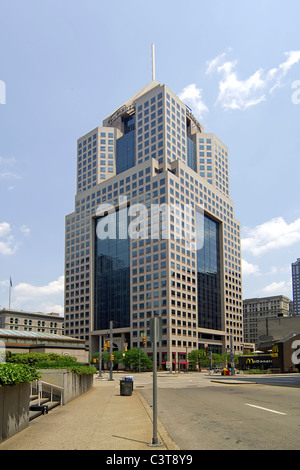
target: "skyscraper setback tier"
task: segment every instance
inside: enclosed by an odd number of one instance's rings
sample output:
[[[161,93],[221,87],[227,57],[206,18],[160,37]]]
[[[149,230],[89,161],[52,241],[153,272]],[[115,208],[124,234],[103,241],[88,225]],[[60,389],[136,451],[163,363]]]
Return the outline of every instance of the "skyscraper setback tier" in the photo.
[[[293,311],[294,315],[300,315],[300,258],[298,258],[296,262],[292,263],[292,278],[293,298]]]
[[[166,86],[154,80],[103,121],[103,126],[95,129],[78,139],[77,162],[77,192],[75,198],[75,211],[66,217],[65,266],[65,334],[89,340],[91,353],[99,350],[99,337],[108,335],[109,321],[114,320],[114,349],[121,349],[142,346],[142,336],[146,337],[145,351],[151,354],[150,331],[150,320],[154,315],[162,318],[162,339],[158,349],[158,364],[181,368],[186,367],[186,354],[192,350],[206,347],[213,352],[225,352],[232,342],[235,352],[242,352],[243,340],[242,315],[242,291],[240,237],[240,224],[234,217],[234,207],[229,195],[228,149],[214,134],[205,132],[188,107]],[[187,232],[201,238],[201,243],[196,247],[188,242]],[[105,237],[99,235],[104,226],[109,231],[114,225],[118,228]],[[135,213],[135,231],[131,233]]]

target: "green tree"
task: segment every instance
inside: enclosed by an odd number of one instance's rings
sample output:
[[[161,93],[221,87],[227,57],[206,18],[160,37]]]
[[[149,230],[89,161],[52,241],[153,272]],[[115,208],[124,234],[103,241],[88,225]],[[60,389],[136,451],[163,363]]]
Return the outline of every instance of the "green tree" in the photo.
[[[113,352],[114,358],[113,363],[113,367],[117,369],[119,364],[124,362],[123,359],[123,352],[119,350]]]
[[[195,350],[191,351],[188,355],[188,359],[189,363],[194,370],[198,364],[199,368],[204,367],[209,367],[209,353],[204,350],[205,349],[201,349],[199,350]]]
[[[137,348],[132,348],[125,353],[124,363],[127,367],[136,371],[140,370],[139,369],[139,349]],[[141,369],[142,370],[152,369],[152,362],[149,358],[147,354],[142,350],[140,351]]]

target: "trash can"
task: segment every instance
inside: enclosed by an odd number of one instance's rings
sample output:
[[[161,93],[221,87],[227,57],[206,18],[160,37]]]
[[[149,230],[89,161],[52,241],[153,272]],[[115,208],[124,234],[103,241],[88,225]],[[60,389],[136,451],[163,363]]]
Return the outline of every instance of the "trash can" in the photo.
[[[126,380],[127,379],[123,379],[121,380],[120,381],[120,395],[123,396],[131,396],[132,394],[132,387],[133,389],[132,381]]]
[[[124,378],[124,380],[131,382],[132,390],[133,392],[133,376],[126,375]]]

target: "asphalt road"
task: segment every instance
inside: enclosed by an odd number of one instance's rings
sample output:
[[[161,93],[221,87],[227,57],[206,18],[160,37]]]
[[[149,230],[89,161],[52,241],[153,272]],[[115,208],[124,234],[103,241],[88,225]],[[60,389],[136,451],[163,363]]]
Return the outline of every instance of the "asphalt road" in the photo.
[[[228,382],[237,380],[243,382],[256,382],[257,384],[272,385],[277,386],[292,387],[296,387],[300,388],[300,374],[283,374],[281,375],[258,375],[249,377],[245,376],[231,376],[224,378]],[[224,379],[221,377],[215,375],[215,381]]]
[[[177,374],[177,376],[164,376],[158,377],[158,417],[174,441],[179,445],[182,450],[300,450],[300,422],[299,375],[288,376],[253,377],[205,377],[201,374]],[[135,384],[151,407],[152,404],[152,377],[135,377]],[[266,385],[267,379],[271,384]]]

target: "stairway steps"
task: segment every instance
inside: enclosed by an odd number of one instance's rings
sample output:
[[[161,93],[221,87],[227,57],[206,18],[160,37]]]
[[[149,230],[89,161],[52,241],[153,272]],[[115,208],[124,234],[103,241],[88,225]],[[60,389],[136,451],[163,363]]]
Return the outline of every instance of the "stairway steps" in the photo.
[[[39,399],[35,398],[34,399],[30,401],[29,416],[29,421],[30,421],[43,414],[47,414],[49,410],[50,410],[60,405],[60,401],[52,401],[51,402],[49,398],[46,398],[40,399],[40,404],[38,404],[38,400]]]

